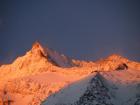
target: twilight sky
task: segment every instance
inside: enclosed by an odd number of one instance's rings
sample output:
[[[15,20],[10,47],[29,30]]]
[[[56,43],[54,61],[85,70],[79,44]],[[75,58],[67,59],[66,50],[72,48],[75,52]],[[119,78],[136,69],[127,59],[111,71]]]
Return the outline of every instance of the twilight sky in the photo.
[[[72,58],[88,60],[96,60],[107,56],[113,53],[116,53],[129,58],[130,59],[140,61],[140,0],[0,0],[0,62],[11,62],[15,57],[23,55],[26,51],[30,49],[33,42],[37,40],[41,42],[45,47],[46,45],[49,47]]]

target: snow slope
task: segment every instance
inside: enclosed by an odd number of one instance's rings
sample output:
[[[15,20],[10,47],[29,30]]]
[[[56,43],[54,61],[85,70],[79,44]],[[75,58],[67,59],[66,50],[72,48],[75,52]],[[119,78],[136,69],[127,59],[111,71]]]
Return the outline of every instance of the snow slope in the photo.
[[[117,71],[103,72],[92,75],[81,81],[70,85],[64,89],[60,90],[59,92],[52,95],[48,98],[46,100],[42,105],[138,105],[140,104],[135,104],[140,102],[140,79],[140,71],[132,70],[127,70],[123,71]]]
[[[95,104],[104,105],[102,104],[112,105],[110,99],[110,97],[107,90],[104,86],[101,81],[98,73],[92,73],[94,74],[90,75],[87,77],[61,90],[57,93],[50,96],[46,101],[41,104],[44,105],[97,105]]]
[[[64,55],[62,54],[57,53],[59,52],[53,51],[53,50],[46,47],[45,50],[45,51],[48,55],[48,59],[53,62],[55,62],[55,64],[61,67],[72,67],[74,65],[71,60],[72,59],[70,59]]]
[[[2,83],[0,84],[1,90],[0,88],[1,95],[4,90],[5,90],[9,93],[7,94],[12,98],[10,99],[14,101],[12,105],[19,105],[18,102],[21,105],[30,105],[28,104],[35,105],[39,105],[41,101],[42,101],[51,94],[57,91],[67,85],[84,77],[86,76],[72,73],[68,75],[60,72],[51,72],[47,71],[49,72],[45,72],[34,75],[26,76],[19,78],[11,79],[7,81],[0,81]],[[25,98],[26,102],[25,104],[23,100],[24,100]],[[20,99],[18,98],[21,97]],[[19,102],[21,102],[22,101],[22,103]]]
[[[90,75],[92,76],[86,77],[80,80],[75,82],[75,83],[69,85],[60,90],[58,93],[54,94],[53,94],[49,97],[48,98],[46,102],[42,103],[44,105],[62,105],[60,104],[70,105],[70,104],[75,102],[75,101],[79,99],[79,98],[85,91],[87,87],[88,83],[92,77],[94,75]]]
[[[113,103],[116,105],[135,105],[136,101],[137,99],[138,101],[138,99],[137,95],[138,97],[140,94],[140,86],[139,88],[140,80],[140,71],[136,70],[126,70],[122,71],[114,71],[103,73],[102,72],[102,76],[105,80],[107,85],[107,87],[110,91],[112,95],[113,99],[114,97]]]

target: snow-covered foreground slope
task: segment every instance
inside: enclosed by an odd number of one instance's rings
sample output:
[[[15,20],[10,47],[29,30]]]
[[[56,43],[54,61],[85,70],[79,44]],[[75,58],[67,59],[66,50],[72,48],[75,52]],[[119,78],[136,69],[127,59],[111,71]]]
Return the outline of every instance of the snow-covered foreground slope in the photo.
[[[83,79],[68,86],[56,93],[47,98],[45,102],[42,103],[42,105],[140,105],[140,71],[132,70],[125,70],[123,71],[119,71],[103,72],[95,74],[95,73]]]
[[[140,63],[131,61],[118,55],[112,55],[105,59],[96,62],[90,61],[90,62],[71,59],[48,48],[43,48],[39,43],[35,43],[31,49],[24,56],[18,57],[12,64],[4,65],[0,66],[0,105],[5,101],[10,101],[10,105],[40,105],[41,103],[44,105],[140,105]]]
[[[12,105],[39,105],[41,102],[42,101],[51,94],[56,92],[60,90],[62,88],[69,84],[82,78],[86,76],[85,75],[81,75],[74,73],[57,72],[53,72],[47,71],[49,72],[45,72],[33,75],[21,77],[21,78],[10,79],[7,81],[0,81],[0,92],[2,96],[4,90],[8,92],[8,95],[13,102]]]
[[[93,75],[94,77],[95,75],[95,74],[88,77],[86,77],[80,80],[75,82],[75,83],[69,85],[60,90],[58,93],[54,94],[53,94],[48,98],[46,102],[42,103],[44,105],[62,105],[60,104],[64,105],[62,104],[70,105],[70,104],[75,102],[75,101],[79,99],[79,98],[85,91],[89,82]]]
[[[103,73],[101,73],[102,76],[105,81],[106,85],[106,86],[109,90],[111,94],[111,96],[113,99],[112,103],[113,102],[116,105],[140,105],[140,103],[139,104],[135,104],[139,102],[140,102],[139,97],[140,95],[140,71],[134,70],[125,70],[123,71],[114,71]]]

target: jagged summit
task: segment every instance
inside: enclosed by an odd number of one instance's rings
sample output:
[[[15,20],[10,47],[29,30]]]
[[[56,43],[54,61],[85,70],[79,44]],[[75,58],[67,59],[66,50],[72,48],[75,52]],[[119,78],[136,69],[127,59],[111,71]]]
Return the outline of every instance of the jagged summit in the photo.
[[[128,59],[118,54],[113,54],[109,56],[105,59],[108,60],[117,60],[126,59]]]
[[[96,61],[99,62],[128,62],[130,60],[118,54],[113,54],[103,59]]]
[[[118,70],[118,68],[121,69],[119,68],[124,69],[125,69],[129,67],[130,67],[129,61],[130,62],[127,58],[120,56],[122,55],[114,54],[113,54],[109,56],[96,62],[97,66],[98,64],[98,70],[99,68],[102,72],[103,71]]]
[[[46,56],[45,50],[44,49],[40,43],[36,41],[32,46],[32,49],[30,51],[31,53],[37,55],[42,56]]]
[[[72,64],[71,60],[67,57],[47,47],[43,47],[40,43],[36,41],[32,46],[31,50],[30,50],[23,56],[17,58],[13,63],[16,67],[21,68],[21,66],[19,67],[17,66],[22,65],[22,69],[23,67],[26,68],[28,64],[28,66],[33,65],[39,66],[38,65],[42,66],[43,64],[44,68],[46,64],[46,66],[49,65],[50,65],[62,67],[71,67],[72,65]],[[31,68],[30,66],[29,68]]]
[[[32,45],[32,50],[40,49],[41,51],[43,49],[42,45],[37,41]]]
[[[121,55],[117,54],[113,53],[115,54],[111,54],[111,55],[107,57],[111,58],[120,57],[123,57]]]

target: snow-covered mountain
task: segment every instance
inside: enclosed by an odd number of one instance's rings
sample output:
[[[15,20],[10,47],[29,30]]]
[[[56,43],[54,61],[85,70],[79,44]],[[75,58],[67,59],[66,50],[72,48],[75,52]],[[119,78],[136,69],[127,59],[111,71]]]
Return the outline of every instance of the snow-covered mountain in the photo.
[[[33,62],[33,63],[37,62],[42,61],[42,63],[50,64],[61,67],[71,67],[72,65],[72,63],[70,59],[62,54],[60,54],[57,52],[52,50],[47,47],[45,47],[43,48],[39,42],[35,42],[33,45],[31,50],[27,52],[25,56],[20,57],[15,60],[13,64],[15,64],[17,67],[17,64],[21,63],[23,64],[19,64],[23,66],[24,66],[23,62],[24,63],[27,63],[29,66],[29,64]],[[25,68],[27,65],[25,64]]]
[[[100,70],[116,70],[119,66],[123,65],[122,66],[124,65],[130,68],[131,69],[140,69],[140,66],[138,62],[136,62],[129,60],[126,58],[116,54],[112,54],[112,55],[104,59],[97,61],[96,63],[99,67]]]
[[[114,54],[104,59],[95,62],[91,61],[90,62],[71,59],[47,47],[42,47],[40,43],[36,42],[28,52],[24,55],[18,58],[10,64],[0,66],[0,105],[4,102],[4,100],[9,101],[11,105],[41,105],[39,104],[46,105],[140,105],[140,63],[129,60],[121,56]]]
[[[73,65],[71,59],[70,59],[64,55],[57,52],[47,47],[42,47],[40,43],[39,42],[35,42],[32,47],[32,49],[27,53],[31,53],[31,56],[33,54],[34,55],[46,58],[48,61],[57,66],[62,67],[71,67]]]

